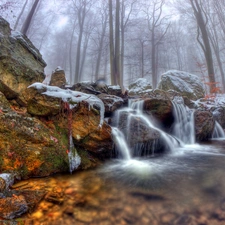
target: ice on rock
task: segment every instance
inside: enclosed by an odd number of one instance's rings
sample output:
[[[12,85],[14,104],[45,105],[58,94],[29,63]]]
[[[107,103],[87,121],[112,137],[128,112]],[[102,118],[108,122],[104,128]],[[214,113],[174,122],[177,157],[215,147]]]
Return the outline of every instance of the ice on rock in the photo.
[[[61,98],[64,102],[68,102],[70,105],[71,110],[73,108],[77,105],[77,103],[84,101],[88,103],[90,107],[94,108],[93,107],[95,104],[100,110],[100,119],[99,126],[101,127],[104,121],[104,116],[105,108],[103,103],[101,99],[98,98],[94,95],[84,93],[76,91],[68,90],[70,89],[65,90],[55,86],[48,86],[42,83],[35,83],[31,85],[27,88],[33,87],[37,89],[40,89],[47,90],[41,94],[44,94],[52,97]]]

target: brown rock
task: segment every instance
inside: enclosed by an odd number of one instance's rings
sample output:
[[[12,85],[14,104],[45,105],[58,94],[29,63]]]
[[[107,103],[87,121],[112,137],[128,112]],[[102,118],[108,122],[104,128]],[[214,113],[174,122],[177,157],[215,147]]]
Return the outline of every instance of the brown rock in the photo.
[[[111,149],[112,151],[112,144],[113,146],[111,135],[111,128],[105,121],[101,128],[99,125],[100,119],[99,110],[92,108],[90,110],[88,105],[84,103],[81,103],[73,114],[72,125],[72,133],[75,143],[76,144],[83,147],[84,148],[89,151],[96,152],[96,153],[104,151],[110,152]]]
[[[50,84],[48,85],[52,86],[63,87],[66,85],[66,79],[64,70],[60,68],[57,68],[53,73],[51,76]]]
[[[0,217],[1,217],[5,219],[13,219],[18,217],[26,212],[27,212],[28,208],[27,202],[25,200],[24,196],[20,195],[18,196],[14,195],[11,197],[1,198],[0,201]]]
[[[68,164],[68,157],[66,153],[67,145],[67,140],[62,139],[60,134],[57,133],[56,130],[50,129],[39,120],[35,118],[28,117],[23,115],[19,115],[15,113],[2,113],[0,116],[0,155],[1,161],[0,168],[0,172],[7,171],[12,171],[16,172],[21,175],[22,178],[33,176],[45,176],[56,172],[63,171],[67,171],[69,167]]]

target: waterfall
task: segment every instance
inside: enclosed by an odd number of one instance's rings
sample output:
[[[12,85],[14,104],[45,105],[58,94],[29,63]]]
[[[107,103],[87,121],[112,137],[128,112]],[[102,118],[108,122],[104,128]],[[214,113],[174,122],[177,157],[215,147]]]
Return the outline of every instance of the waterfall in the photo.
[[[213,140],[215,137],[215,139],[220,138],[225,138],[225,134],[223,129],[220,124],[216,121],[215,120],[215,124],[212,136]]]
[[[131,158],[130,150],[129,149],[125,140],[125,138],[123,134],[118,128],[112,127],[112,132],[116,146],[116,147],[118,151],[118,152],[122,154],[123,159],[128,160],[132,159]]]
[[[174,136],[175,136],[179,139],[186,144],[194,144],[195,142],[195,137],[194,118],[194,110],[190,110],[187,106],[184,105],[184,101],[182,97],[179,96],[175,96],[174,100],[172,101],[173,107],[173,112],[175,120],[175,121],[172,132]]]
[[[129,107],[122,109],[117,111],[115,117],[115,125],[117,128],[112,128],[112,134],[114,138],[116,147],[123,159],[129,160],[134,156],[139,156],[152,154],[153,155],[159,144],[159,142],[163,143],[165,148],[169,151],[173,151],[180,146],[180,141],[168,134],[163,131],[155,126],[151,120],[150,117],[143,114],[143,107],[144,101],[143,100],[139,101],[129,101]],[[149,139],[145,138],[145,143],[141,142],[143,134],[150,138]],[[137,139],[132,149],[131,147],[132,143],[133,143],[135,138]],[[121,123],[124,128],[120,131],[118,127],[121,127]],[[135,126],[131,124],[135,121]],[[142,133],[139,133],[139,130],[142,130]]]

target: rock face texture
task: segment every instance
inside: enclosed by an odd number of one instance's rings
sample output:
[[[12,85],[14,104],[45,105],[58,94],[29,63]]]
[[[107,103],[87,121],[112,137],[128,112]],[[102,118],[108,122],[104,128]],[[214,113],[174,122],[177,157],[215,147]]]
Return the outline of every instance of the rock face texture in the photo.
[[[148,80],[144,78],[140,78],[138,79],[134,82],[129,85],[129,90],[128,92],[130,96],[139,96],[144,94],[152,89],[152,86]]]
[[[212,135],[214,127],[215,121],[211,112],[207,111],[196,111],[194,114],[195,121],[195,125],[196,141],[198,141],[198,142],[207,140],[212,137]]]
[[[42,58],[41,54],[39,52],[27,37],[18,32],[12,31],[9,26],[9,23],[0,16],[0,71],[0,91],[5,95],[7,99],[16,99],[21,91],[27,88],[27,86],[34,82],[43,81],[44,77],[44,68],[46,64]]]
[[[64,70],[61,68],[59,67],[52,73],[51,78],[49,85],[54,86],[60,87],[64,87],[66,84],[66,79]]]
[[[62,134],[55,129],[51,129],[39,120],[25,115],[21,115],[12,111],[5,113],[0,113],[0,172],[14,172],[19,174],[23,178],[34,176],[45,176],[57,172],[68,170],[68,159],[66,151],[67,149],[67,137],[63,138]]]
[[[99,98],[103,101],[105,108],[105,113],[111,113],[115,111],[123,105],[124,101],[123,99],[119,97],[114,95],[110,95],[102,93],[98,95],[98,99]]]
[[[162,74],[160,83],[158,84],[158,88],[163,90],[166,91],[170,90],[174,90],[181,94],[183,97],[187,97],[192,100],[196,100],[200,98],[203,98],[205,94],[202,82],[201,81],[198,76],[184,72],[180,71],[172,70]]]

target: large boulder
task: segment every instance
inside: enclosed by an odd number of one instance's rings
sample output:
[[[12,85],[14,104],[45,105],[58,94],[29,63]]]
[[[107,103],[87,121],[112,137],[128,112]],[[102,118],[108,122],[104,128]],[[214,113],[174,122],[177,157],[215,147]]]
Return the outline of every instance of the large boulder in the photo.
[[[128,92],[130,96],[139,96],[144,94],[152,89],[152,86],[148,80],[144,78],[140,78],[138,79],[129,85],[129,90]]]
[[[203,98],[205,94],[203,85],[199,77],[195,75],[180,71],[175,70],[171,70],[167,72],[163,74],[162,73],[161,80],[158,85],[158,88],[163,90],[166,91],[170,90],[174,90],[181,94],[184,97],[186,97],[192,100],[196,100],[200,98]]]
[[[63,138],[64,134],[60,133],[55,129],[51,129],[39,120],[35,118],[20,114],[11,111],[6,113],[0,112],[0,119],[0,173],[7,172],[12,172],[16,173],[23,178],[34,176],[44,176],[58,172],[69,171],[68,157],[67,154],[68,138]]]
[[[215,122],[215,121],[211,112],[207,111],[202,111],[197,110],[194,114],[195,124],[195,128],[196,140],[197,142],[204,141],[205,141],[211,138],[213,133]]]
[[[44,77],[44,68],[46,65],[39,51],[31,42],[26,36],[20,33],[15,31],[10,30],[9,23],[0,16],[0,49],[1,47],[0,56],[0,91],[4,93],[7,99],[16,99],[21,91],[25,89],[34,82],[39,82],[43,81]]]
[[[170,98],[167,92],[157,89],[150,91],[143,96],[144,98],[143,109],[144,113],[150,116],[152,116],[165,127],[170,127],[172,124],[174,120],[173,115],[173,106]]]
[[[158,130],[148,124],[144,118],[137,114],[135,114],[135,111],[129,111],[125,110],[119,110],[115,116],[112,121],[112,125],[118,127],[119,129],[124,135],[127,141],[129,147],[133,153],[133,155],[139,156],[144,155],[152,154],[153,146],[155,142],[156,141],[160,139],[160,134]]]

